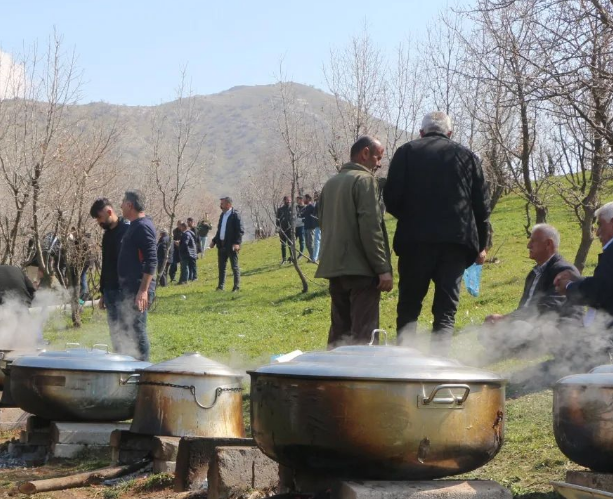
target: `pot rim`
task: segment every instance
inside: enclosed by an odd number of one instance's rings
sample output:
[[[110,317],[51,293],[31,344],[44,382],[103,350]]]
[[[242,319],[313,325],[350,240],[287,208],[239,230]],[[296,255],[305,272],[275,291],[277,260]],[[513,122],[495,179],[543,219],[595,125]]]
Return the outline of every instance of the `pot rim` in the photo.
[[[272,373],[253,371],[246,371],[253,379],[257,376],[267,376],[281,378],[310,380],[333,381],[341,380],[344,381],[369,381],[384,382],[407,383],[431,383],[435,384],[446,383],[457,383],[476,384],[499,385],[501,388],[508,384],[508,380],[503,378],[498,379],[486,378],[473,378],[475,379],[453,377],[413,378],[409,377],[405,378],[392,378],[367,376],[363,377],[353,376],[328,376],[320,374],[292,374]]]

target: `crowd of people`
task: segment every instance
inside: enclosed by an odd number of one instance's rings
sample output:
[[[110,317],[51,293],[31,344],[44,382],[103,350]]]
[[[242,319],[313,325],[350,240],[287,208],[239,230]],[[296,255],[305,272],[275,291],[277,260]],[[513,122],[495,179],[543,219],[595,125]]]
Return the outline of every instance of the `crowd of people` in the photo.
[[[417,325],[425,295],[433,282],[431,354],[449,355],[464,270],[474,263],[484,264],[491,227],[489,194],[479,158],[469,149],[453,141],[451,119],[443,112],[433,112],[424,116],[419,138],[402,145],[393,155],[385,184],[375,176],[385,152],[382,143],[372,136],[361,136],[350,149],[350,159],[323,187],[320,193],[298,195],[293,204],[287,195],[275,215],[281,246],[281,264],[294,263],[303,256],[307,262],[318,264],[315,276],[329,280],[331,312],[328,346],[371,343],[373,331],[379,328],[380,293],[392,291],[394,282],[390,248],[384,217],[386,210],[398,220],[392,247],[398,258],[398,296],[396,320],[398,345],[415,346]],[[207,215],[196,224],[193,218],[178,221],[171,235],[163,228],[157,237],[154,225],[145,212],[145,198],[139,190],[125,191],[120,216],[106,197],[95,200],[89,212],[103,230],[100,306],[106,309],[114,350],[148,360],[147,311],[154,297],[156,281],[162,287],[173,281],[182,286],[198,279],[197,259],[208,249],[217,247],[218,269],[217,291],[224,291],[228,260],[233,273],[233,293],[240,290],[239,254],[245,229],[230,197],[220,198],[221,212],[214,237],[209,240],[213,226]],[[576,337],[577,328],[613,329],[613,244],[613,201],[597,210],[597,235],[604,248],[592,277],[584,277],[560,255],[560,233],[548,223],[534,226],[526,249],[536,265],[528,274],[517,309],[508,313],[487,315],[480,338],[485,347],[502,355],[545,348],[556,355],[569,355],[568,336]],[[7,266],[0,266],[0,304],[9,284],[29,304],[35,291],[30,281]],[[607,334],[600,350],[608,355],[612,345]]]

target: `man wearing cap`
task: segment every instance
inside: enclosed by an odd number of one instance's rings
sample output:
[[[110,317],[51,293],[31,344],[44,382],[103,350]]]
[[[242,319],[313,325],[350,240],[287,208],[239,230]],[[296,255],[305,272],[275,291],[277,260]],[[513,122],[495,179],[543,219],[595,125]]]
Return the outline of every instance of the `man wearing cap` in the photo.
[[[238,261],[238,255],[244,232],[242,221],[239,214],[232,206],[232,199],[229,197],[224,197],[220,199],[220,207],[222,212],[219,219],[217,232],[210,245],[210,248],[218,247],[218,259],[219,277],[217,291],[223,291],[225,283],[227,261],[230,260],[234,278],[234,283],[232,292],[238,292],[240,288],[240,271]]]

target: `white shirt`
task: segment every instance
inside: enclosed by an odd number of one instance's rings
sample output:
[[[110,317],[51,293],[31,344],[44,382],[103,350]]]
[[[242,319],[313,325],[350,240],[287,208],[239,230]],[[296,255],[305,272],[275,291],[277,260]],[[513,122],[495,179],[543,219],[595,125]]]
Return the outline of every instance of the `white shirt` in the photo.
[[[533,272],[536,274],[528,294],[528,297],[524,305],[525,308],[529,305],[532,298],[537,285],[544,271],[545,267],[554,255],[552,255],[548,260],[541,265],[538,265],[533,268]]]
[[[224,213],[222,217],[222,221],[220,229],[220,237],[221,241],[224,241],[225,237],[227,221],[233,210],[233,208],[230,208],[229,210]]]

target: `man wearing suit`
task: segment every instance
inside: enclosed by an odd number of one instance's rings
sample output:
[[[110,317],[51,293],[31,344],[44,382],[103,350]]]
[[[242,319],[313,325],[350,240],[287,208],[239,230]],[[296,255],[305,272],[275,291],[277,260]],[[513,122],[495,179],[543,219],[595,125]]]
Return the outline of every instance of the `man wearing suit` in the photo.
[[[479,339],[486,349],[489,360],[524,353],[535,355],[553,353],[558,357],[571,350],[569,346],[575,341],[577,328],[581,325],[582,312],[580,308],[569,304],[564,296],[557,291],[554,285],[554,279],[561,271],[567,271],[578,277],[579,271],[558,253],[560,242],[560,234],[553,226],[546,224],[538,224],[533,227],[528,244],[529,257],[537,263],[526,278],[523,293],[517,309],[505,315],[493,314],[486,317],[485,323],[496,326],[492,328],[484,328],[479,335]]]
[[[586,326],[590,325],[597,313],[605,317],[606,326],[609,331],[613,330],[613,290],[613,201],[606,204],[596,211],[597,225],[597,230],[596,234],[602,245],[603,251],[598,257],[598,262],[592,277],[581,277],[566,270],[557,275],[554,282],[558,292],[567,296],[569,302],[579,305],[585,305],[589,307],[585,320]]]
[[[453,332],[462,276],[465,268],[476,262],[483,263],[485,259],[489,216],[489,198],[479,159],[470,150],[451,140],[452,130],[450,118],[443,112],[431,112],[424,117],[419,139],[406,143],[397,150],[391,162],[383,196],[386,208],[398,221],[394,242],[394,250],[399,257],[399,297],[397,309],[398,344],[411,345],[415,340],[417,322],[430,282],[434,281],[435,291],[432,311],[434,316],[432,354],[447,355]]]
[[[242,221],[238,212],[233,209],[232,204],[232,199],[229,197],[220,198],[220,206],[222,213],[219,220],[217,232],[210,245],[210,248],[218,247],[218,259],[219,277],[217,291],[223,291],[225,283],[227,262],[229,258],[231,265],[234,278],[234,284],[232,292],[238,292],[240,288],[240,271],[238,261],[238,255],[244,232]]]

